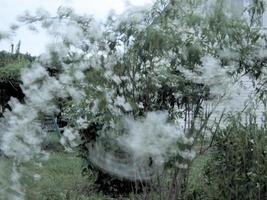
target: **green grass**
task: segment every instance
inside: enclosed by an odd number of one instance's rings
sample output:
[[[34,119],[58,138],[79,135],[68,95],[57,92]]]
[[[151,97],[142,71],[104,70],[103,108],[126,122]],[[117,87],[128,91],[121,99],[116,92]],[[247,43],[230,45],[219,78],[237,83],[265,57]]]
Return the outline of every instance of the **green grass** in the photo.
[[[23,184],[25,184],[26,188],[26,200],[110,200],[110,198],[103,196],[105,195],[97,194],[94,190],[93,181],[91,181],[81,175],[81,160],[73,153],[55,152],[57,153],[51,153],[49,159],[41,162],[41,166],[33,162],[25,164],[23,168],[23,172],[25,172],[22,179]],[[8,175],[11,173],[12,165],[11,161],[7,159],[4,159],[0,161],[5,163],[3,168],[1,172],[1,177],[0,179],[5,180],[9,179]],[[36,179],[32,176],[39,174],[40,178]]]
[[[28,168],[32,174],[39,174],[41,178],[38,180],[33,179],[28,182],[27,191],[27,199],[31,200],[40,199],[44,200],[49,199],[49,200],[66,199],[72,195],[72,199],[78,199],[79,193],[82,193],[81,189],[87,185],[87,181],[80,174],[81,170],[80,164],[80,160],[73,155],[64,153],[56,152],[58,153],[51,153],[49,160],[42,163],[42,167],[31,165],[28,166]]]
[[[200,195],[205,195],[203,194],[206,189],[206,184],[204,178],[204,169],[208,162],[209,162],[210,156],[209,154],[202,154],[204,155],[200,155],[193,161],[192,166],[192,167],[189,173],[189,177],[187,189],[186,193],[190,196],[194,193],[196,193]]]
[[[109,200],[112,198],[109,198],[96,192],[92,180],[81,175],[81,170],[82,162],[76,153],[70,153],[64,152],[62,147],[59,143],[59,135],[55,133],[51,133],[44,142],[42,147],[46,149],[50,154],[49,159],[45,160],[36,160],[25,164],[21,167],[23,176],[21,183],[25,186],[26,200]],[[0,190],[10,184],[10,175],[12,172],[12,160],[1,156],[0,175]]]
[[[93,177],[91,180],[81,175],[81,167],[82,163],[81,159],[77,157],[76,153],[67,153],[55,147],[58,146],[58,136],[54,133],[48,138],[44,145],[49,147],[47,150],[51,153],[48,160],[37,162],[31,162],[24,165],[22,170],[24,173],[22,180],[23,184],[25,184],[26,192],[26,200],[111,200],[111,198],[103,195],[96,192],[93,183]],[[189,196],[195,192],[199,193],[203,193],[205,185],[203,178],[203,169],[209,158],[209,155],[200,155],[193,163],[192,169],[189,178],[189,184],[187,190]],[[12,164],[10,160],[6,158],[0,160],[3,167],[0,172],[0,180],[4,180],[8,180],[12,169]],[[1,187],[1,181],[0,182]]]

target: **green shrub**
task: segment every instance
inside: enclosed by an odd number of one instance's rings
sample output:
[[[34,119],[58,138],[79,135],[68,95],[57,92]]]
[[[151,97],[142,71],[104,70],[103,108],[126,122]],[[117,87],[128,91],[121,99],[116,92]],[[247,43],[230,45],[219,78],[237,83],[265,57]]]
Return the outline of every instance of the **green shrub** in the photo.
[[[55,152],[59,152],[64,150],[64,147],[60,144],[59,139],[60,141],[60,136],[59,134],[55,132],[50,132],[52,133],[48,133],[48,135],[45,139],[42,145],[42,148],[45,150],[49,150]]]
[[[33,61],[34,61],[35,57],[33,57],[29,54],[20,54],[22,53],[14,54],[3,51],[1,51],[0,54],[0,80],[8,80],[19,81],[20,77],[20,73],[22,69],[30,66]]]
[[[233,118],[228,126],[217,134],[214,139],[214,145],[212,149],[210,159],[207,163],[204,170],[204,179],[206,183],[206,194],[212,199],[224,200],[227,199],[243,200],[250,199],[267,199],[267,130],[262,126],[260,127],[254,120],[244,124],[242,123],[240,118]]]

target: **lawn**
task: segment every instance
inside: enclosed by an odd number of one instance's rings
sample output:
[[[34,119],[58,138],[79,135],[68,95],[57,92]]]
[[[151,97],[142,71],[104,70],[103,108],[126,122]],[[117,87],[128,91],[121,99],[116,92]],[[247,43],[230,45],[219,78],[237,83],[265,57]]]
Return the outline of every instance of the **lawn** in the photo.
[[[58,135],[52,133],[48,140],[44,142],[44,145],[50,153],[49,159],[38,162],[31,162],[24,164],[23,169],[22,183],[25,184],[26,192],[25,200],[109,200],[113,199],[96,191],[94,184],[93,177],[92,179],[82,176],[81,171],[81,167],[82,163],[81,159],[77,157],[77,153],[70,153],[64,152],[62,148],[59,148],[58,139]],[[194,161],[189,178],[189,185],[188,192],[191,193],[203,191],[202,171],[205,164],[208,160],[208,156],[201,156]],[[12,164],[10,160],[6,158],[1,159],[3,168],[4,169],[0,169],[0,180],[6,180],[6,182],[10,179],[9,176],[12,170]]]
[[[23,182],[26,186],[26,200],[110,200],[110,198],[103,196],[105,195],[98,194],[94,191],[94,187],[88,178],[81,176],[81,160],[74,153],[56,152],[51,152],[48,160],[37,163],[32,162],[25,165],[24,168]],[[6,159],[3,161],[5,162],[4,169],[2,169],[0,175],[3,179],[8,180],[8,174],[10,174],[12,166],[10,160]]]

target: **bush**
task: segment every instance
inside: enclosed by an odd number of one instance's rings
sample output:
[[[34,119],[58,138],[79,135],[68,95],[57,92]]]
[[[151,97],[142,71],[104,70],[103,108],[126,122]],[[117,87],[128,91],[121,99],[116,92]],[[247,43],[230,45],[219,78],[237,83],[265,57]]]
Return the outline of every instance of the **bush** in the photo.
[[[225,200],[226,199],[244,200],[249,199],[267,199],[267,130],[262,126],[261,128],[254,120],[242,125],[240,118],[234,118],[231,122],[225,129],[220,131],[214,138],[214,145],[211,153],[210,160],[206,165],[204,171],[204,176],[206,184],[207,193],[211,199]]]
[[[42,148],[45,150],[49,150],[55,152],[60,152],[64,150],[64,147],[60,144],[59,139],[60,141],[60,136],[59,134],[55,132],[50,132],[52,133],[48,133],[48,135],[44,141],[42,145]]]

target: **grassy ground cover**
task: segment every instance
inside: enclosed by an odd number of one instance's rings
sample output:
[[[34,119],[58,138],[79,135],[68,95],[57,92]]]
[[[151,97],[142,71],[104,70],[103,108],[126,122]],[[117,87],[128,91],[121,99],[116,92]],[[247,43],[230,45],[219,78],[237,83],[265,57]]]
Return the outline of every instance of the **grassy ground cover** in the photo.
[[[49,159],[41,161],[36,162],[32,162],[26,163],[23,167],[23,174],[22,181],[26,186],[26,200],[110,200],[110,198],[100,194],[96,192],[93,183],[93,181],[81,175],[81,159],[77,157],[77,153],[72,153],[64,152],[63,149],[58,142],[59,136],[55,133],[51,133],[47,140],[44,142],[43,146],[50,154]],[[3,182],[7,183],[10,182],[10,175],[12,171],[12,164],[10,159],[6,158],[2,158],[0,162],[4,162],[3,169],[0,169],[0,187],[1,185],[1,180],[6,180]]]
[[[77,153],[65,153],[58,143],[59,136],[54,132],[43,145],[50,153],[49,159],[44,161],[27,163],[23,166],[24,170],[23,182],[26,186],[26,199],[29,200],[110,200],[113,199],[96,191],[93,178],[91,180],[81,175],[81,167],[82,161],[77,155]],[[208,156],[202,155],[194,161],[191,173],[189,179],[188,196],[195,192],[202,192],[204,187],[202,173],[204,165],[208,160]],[[7,158],[4,159],[5,164],[5,168],[1,170],[0,174],[1,178],[7,180],[12,170],[12,162]],[[130,195],[131,200],[143,195]]]
[[[81,175],[81,161],[76,155],[72,153],[56,152],[51,152],[49,159],[38,164],[34,163],[27,163],[24,167],[25,173],[23,177],[23,182],[26,186],[26,198],[24,199],[31,200],[110,200],[110,198],[103,196],[105,195],[98,194],[94,191],[94,187],[90,181]],[[8,176],[11,172],[12,165],[9,159],[5,159],[5,168],[1,173],[2,178],[8,179]],[[32,177],[27,175],[34,175]]]

